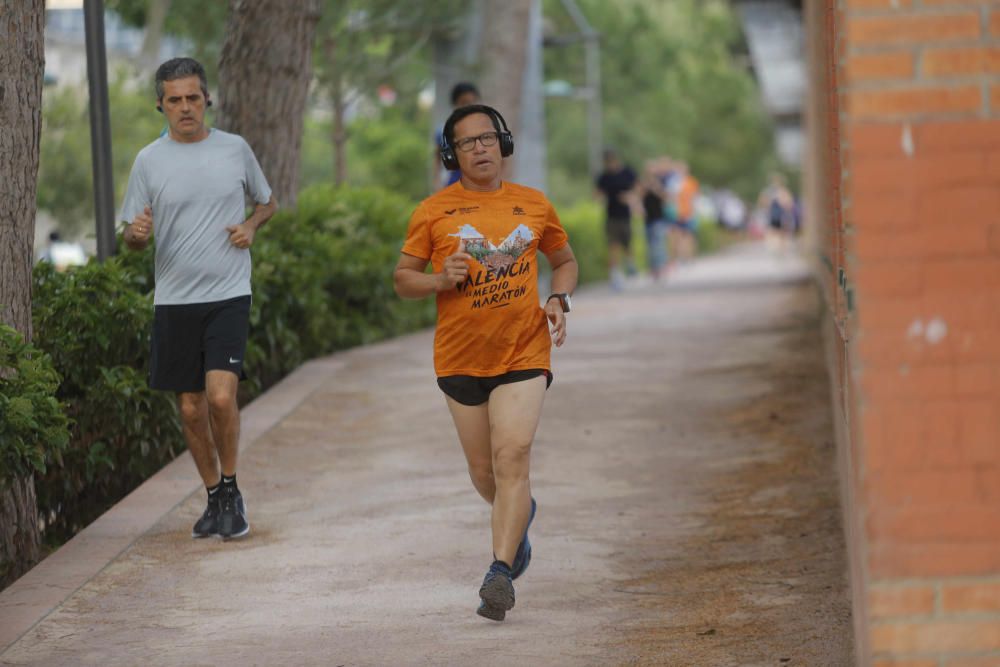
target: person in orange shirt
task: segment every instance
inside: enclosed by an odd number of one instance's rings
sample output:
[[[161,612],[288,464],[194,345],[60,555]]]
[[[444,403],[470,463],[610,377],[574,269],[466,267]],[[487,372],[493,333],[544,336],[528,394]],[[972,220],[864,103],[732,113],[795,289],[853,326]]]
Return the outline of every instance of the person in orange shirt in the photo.
[[[491,107],[477,104],[455,109],[444,126],[443,166],[461,171],[460,180],[424,200],[414,211],[394,276],[395,291],[403,298],[417,299],[436,295],[438,317],[434,343],[434,369],[454,421],[474,487],[491,507],[493,559],[479,591],[479,615],[501,622],[515,603],[513,581],[525,571],[532,556],[527,531],[536,509],[529,482],[530,451],[547,387],[552,381],[550,346],[561,346],[566,338],[570,296],[577,284],[578,267],[567,236],[551,203],[540,191],[502,180],[503,159],[513,154],[513,138],[501,114]],[[540,307],[537,252],[545,254],[552,268],[552,293]],[[434,272],[424,272],[429,262]]]
[[[699,182],[689,173],[688,166],[684,163],[677,163],[675,176],[673,198],[675,203],[677,219],[669,233],[670,237],[670,245],[674,256],[677,260],[684,261],[692,259],[697,252],[697,239],[696,234],[697,220],[694,206],[699,190]]]

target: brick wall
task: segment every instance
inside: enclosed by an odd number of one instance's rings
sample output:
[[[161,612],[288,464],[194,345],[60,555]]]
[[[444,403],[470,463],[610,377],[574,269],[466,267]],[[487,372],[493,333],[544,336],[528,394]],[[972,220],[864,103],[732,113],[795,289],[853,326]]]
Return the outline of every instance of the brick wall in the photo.
[[[859,664],[880,667],[1000,667],[1000,0],[817,0],[805,2],[812,90],[808,108],[811,166],[805,181],[812,215],[820,230],[814,237],[818,269],[829,306],[828,345],[835,399]]]

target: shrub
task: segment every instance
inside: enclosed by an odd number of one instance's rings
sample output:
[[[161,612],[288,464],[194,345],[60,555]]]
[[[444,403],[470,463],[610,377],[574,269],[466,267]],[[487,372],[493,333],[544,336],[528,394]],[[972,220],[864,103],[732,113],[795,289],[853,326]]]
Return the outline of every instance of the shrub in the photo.
[[[60,379],[53,367],[51,358],[24,340],[20,333],[8,326],[0,324],[0,486],[13,478],[29,474],[43,474],[54,464],[58,465],[69,440],[68,421],[55,395]]]
[[[149,390],[147,382],[149,341],[153,311],[150,296],[136,288],[143,287],[143,278],[125,270],[117,259],[102,264],[92,263],[66,273],[58,273],[47,263],[38,264],[34,273],[33,315],[37,346],[49,354],[63,378],[56,394],[73,423],[71,443],[56,466],[50,466],[36,481],[39,509],[46,526],[46,540],[52,543],[67,539],[183,450],[184,445],[173,395]]]
[[[604,213],[600,202],[584,200],[572,207],[562,207],[557,209],[560,220],[569,237],[570,243],[579,264],[579,283],[584,283],[605,280],[607,276],[607,246],[604,225]]]
[[[245,394],[253,395],[269,386],[307,359],[427,326],[434,321],[434,301],[401,301],[394,293],[391,274],[399,255],[412,205],[404,199],[378,189],[354,189],[314,186],[300,193],[297,211],[279,213],[260,233],[254,243],[253,300],[247,362],[254,378]]]

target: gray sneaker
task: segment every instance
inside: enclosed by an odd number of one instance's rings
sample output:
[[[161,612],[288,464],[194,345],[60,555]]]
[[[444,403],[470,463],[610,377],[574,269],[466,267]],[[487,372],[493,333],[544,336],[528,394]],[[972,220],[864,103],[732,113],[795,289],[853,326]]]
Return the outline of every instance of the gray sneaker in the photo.
[[[485,577],[479,592],[481,602],[476,614],[495,621],[503,621],[507,610],[513,609],[515,602],[515,595],[511,577],[509,571],[506,566],[498,567],[496,561],[490,568]]]
[[[246,516],[246,510],[242,495],[235,484],[230,485],[224,484],[219,492],[221,509],[218,522],[218,534],[224,539],[230,539],[244,537],[250,532],[250,526]]]
[[[219,497],[221,494],[221,490],[213,495],[209,495],[206,508],[202,516],[193,526],[192,533],[192,538],[203,538],[219,535],[219,519],[221,508]]]

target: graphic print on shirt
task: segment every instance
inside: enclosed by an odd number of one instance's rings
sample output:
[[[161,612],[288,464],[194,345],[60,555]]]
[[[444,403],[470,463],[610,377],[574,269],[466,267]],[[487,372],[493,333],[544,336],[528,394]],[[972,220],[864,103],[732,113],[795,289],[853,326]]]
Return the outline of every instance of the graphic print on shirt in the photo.
[[[512,300],[524,296],[527,292],[526,280],[531,278],[531,261],[521,257],[530,246],[535,237],[531,229],[522,224],[515,229],[497,246],[472,225],[466,224],[461,226],[457,233],[448,235],[461,239],[466,250],[482,267],[470,267],[470,274],[459,290],[470,302],[470,309],[507,307]]]

